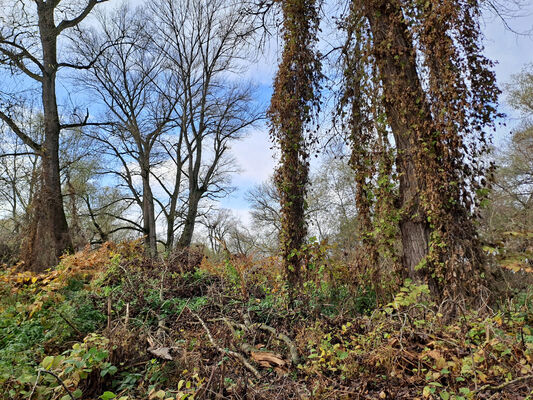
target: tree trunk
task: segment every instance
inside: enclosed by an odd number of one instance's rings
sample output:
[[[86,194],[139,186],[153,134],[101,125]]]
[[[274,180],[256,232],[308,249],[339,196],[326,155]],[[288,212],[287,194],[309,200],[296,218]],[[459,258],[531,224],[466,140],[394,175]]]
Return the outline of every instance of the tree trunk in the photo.
[[[195,190],[190,193],[189,199],[189,204],[183,230],[177,244],[177,248],[182,248],[189,247],[191,244],[194,231],[195,225],[198,209],[199,202],[201,198],[202,194],[199,190]]]
[[[416,171],[417,146],[420,146],[420,135],[428,132],[431,126],[431,116],[417,72],[415,55],[408,29],[403,19],[400,4],[396,1],[372,0],[364,3],[365,12],[372,31],[375,50],[374,54],[379,68],[380,78],[383,85],[386,115],[394,136],[397,148],[397,166],[399,177],[400,207],[402,211],[400,226],[403,249],[403,264],[409,277],[420,280],[421,274],[415,269],[428,253],[428,246],[430,230],[421,202],[421,193],[425,184],[419,180]]]
[[[182,176],[182,167],[181,156],[180,151],[182,143],[182,135],[178,143],[176,155],[177,164],[176,171],[176,175],[174,183],[174,189],[171,196],[170,203],[169,212],[167,218],[167,231],[166,250],[168,254],[173,250],[175,238],[175,224],[177,216],[177,209],[178,199],[180,192],[180,188]]]
[[[34,218],[32,232],[23,250],[24,260],[33,270],[40,271],[55,265],[63,253],[72,249],[72,245],[63,204],[60,179],[59,150],[60,125],[57,106],[55,81],[57,68],[57,35],[53,18],[54,8],[46,3],[38,5],[39,26],[43,55],[42,97],[44,121],[44,133],[45,137],[42,149],[42,182],[40,195],[34,207]]]
[[[147,254],[151,257],[157,257],[157,242],[155,218],[154,200],[150,185],[150,173],[147,168],[143,168],[141,173],[143,185],[143,197],[142,201],[143,217],[143,229],[145,237],[145,243]]]

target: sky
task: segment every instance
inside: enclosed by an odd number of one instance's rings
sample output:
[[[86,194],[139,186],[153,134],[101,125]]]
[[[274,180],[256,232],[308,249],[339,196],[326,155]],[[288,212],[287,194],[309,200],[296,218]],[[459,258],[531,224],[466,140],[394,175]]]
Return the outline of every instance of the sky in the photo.
[[[273,172],[276,165],[275,152],[269,137],[268,129],[265,123],[261,123],[250,131],[246,139],[233,143],[231,151],[240,168],[240,172],[232,177],[232,186],[236,188],[233,193],[220,201],[220,207],[230,209],[245,224],[250,223],[249,207],[244,194],[253,187],[268,179]],[[498,83],[502,88],[505,83],[510,81],[512,74],[516,74],[528,63],[533,63],[533,35],[516,34],[509,29],[500,18],[486,13],[482,27],[485,38],[485,53],[488,58],[496,62],[495,69]],[[279,40],[274,31],[264,50],[264,54],[243,74],[235,79],[252,80],[257,86],[256,102],[268,105],[272,91],[272,86],[280,54]],[[533,0],[520,0],[525,7],[514,16],[507,18],[506,22],[514,32],[533,32]],[[505,103],[505,96],[501,97],[500,110],[508,115],[505,121],[507,126],[500,126],[496,131],[494,141],[497,146],[501,146],[509,137],[512,130],[518,123],[519,116]],[[63,94],[63,101],[68,94],[79,97],[79,93],[72,86],[72,80],[58,80],[58,93]],[[327,40],[323,40],[319,46],[326,46],[328,41],[335,41],[336,35],[331,33],[331,27],[326,23],[323,30]],[[336,1],[330,0],[325,4],[335,10]],[[142,0],[128,0],[133,6],[142,4]],[[118,3],[112,0],[104,6],[113,8]],[[510,4],[512,0],[501,0],[505,4]],[[312,166],[316,167],[319,163],[315,162]],[[328,9],[325,14],[331,14]]]
[[[488,13],[484,16],[482,28],[485,38],[485,55],[496,63],[495,70],[498,84],[502,90],[504,84],[510,81],[512,75],[518,73],[527,63],[533,63],[533,34],[529,35],[522,34],[529,31],[533,32],[533,0],[523,1],[524,8],[519,12],[520,16],[507,17],[505,24],[500,18]],[[230,209],[245,223],[249,222],[249,206],[244,197],[246,191],[267,179],[272,173],[276,164],[275,155],[268,133],[268,128],[264,125],[255,129],[243,140],[233,145],[232,150],[242,172],[234,177],[232,183],[237,189],[229,196],[221,201],[221,206]],[[276,43],[272,42],[268,52],[265,56],[250,68],[247,78],[252,79],[260,85],[260,94],[267,102],[272,90],[272,84],[276,70],[279,51]],[[500,110],[506,114],[505,125],[497,128],[494,137],[494,142],[497,147],[502,145],[509,138],[513,128],[518,124],[519,115],[506,105],[504,93],[501,98]],[[507,23],[512,30],[521,34],[515,33],[505,26]]]

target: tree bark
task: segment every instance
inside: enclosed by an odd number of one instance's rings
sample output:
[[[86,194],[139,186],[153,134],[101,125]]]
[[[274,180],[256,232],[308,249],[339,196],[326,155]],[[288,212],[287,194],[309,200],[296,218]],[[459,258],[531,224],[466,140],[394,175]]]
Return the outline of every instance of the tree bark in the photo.
[[[397,164],[399,180],[400,207],[402,211],[400,226],[403,249],[402,261],[409,277],[416,279],[421,279],[421,273],[415,269],[428,253],[428,244],[430,231],[426,216],[421,204],[421,193],[425,185],[418,177],[416,171],[416,159],[422,133],[428,134],[432,124],[430,111],[417,72],[415,54],[408,29],[403,19],[401,7],[397,0],[373,0],[364,2],[364,11],[369,22],[373,37],[376,61],[379,66],[380,79],[383,85],[386,115],[394,136],[397,148]]]
[[[42,181],[41,192],[34,209],[34,229],[23,251],[25,263],[35,270],[43,270],[56,264],[63,253],[72,249],[72,245],[67,222],[64,210],[60,178],[59,151],[60,124],[57,105],[56,94],[57,48],[57,30],[54,23],[54,6],[44,3],[38,3],[38,13],[39,27],[43,56],[42,97],[44,120],[44,142],[42,146]]]
[[[150,160],[143,160],[143,165],[141,173],[143,188],[142,201],[143,223],[143,230],[145,238],[145,243],[147,254],[151,257],[157,257],[157,242],[156,231],[155,214],[154,199],[150,183]]]
[[[189,196],[189,204],[183,230],[177,244],[177,248],[182,248],[189,247],[191,244],[195,226],[198,209],[199,202],[201,198],[203,193],[201,191],[193,190]]]

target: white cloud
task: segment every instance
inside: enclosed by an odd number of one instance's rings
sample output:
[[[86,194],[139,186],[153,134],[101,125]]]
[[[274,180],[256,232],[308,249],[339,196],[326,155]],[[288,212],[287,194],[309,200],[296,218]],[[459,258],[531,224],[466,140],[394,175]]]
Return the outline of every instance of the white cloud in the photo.
[[[273,173],[276,162],[274,157],[275,152],[272,148],[272,144],[270,140],[268,131],[266,127],[261,127],[251,132],[251,134],[244,139],[234,143],[231,150],[233,155],[237,161],[242,170],[240,174],[234,177],[233,184],[237,186],[246,185],[251,185],[260,183],[267,179]]]

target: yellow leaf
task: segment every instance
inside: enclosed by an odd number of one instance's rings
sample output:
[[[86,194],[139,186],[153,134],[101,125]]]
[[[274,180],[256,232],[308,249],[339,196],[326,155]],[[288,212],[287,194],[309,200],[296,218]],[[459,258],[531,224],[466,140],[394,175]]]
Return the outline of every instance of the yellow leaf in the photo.
[[[160,399],[164,399],[166,395],[166,392],[163,390],[159,390],[159,391],[152,393],[149,397],[149,399],[153,399],[157,398]]]

